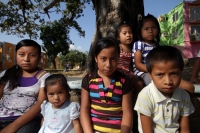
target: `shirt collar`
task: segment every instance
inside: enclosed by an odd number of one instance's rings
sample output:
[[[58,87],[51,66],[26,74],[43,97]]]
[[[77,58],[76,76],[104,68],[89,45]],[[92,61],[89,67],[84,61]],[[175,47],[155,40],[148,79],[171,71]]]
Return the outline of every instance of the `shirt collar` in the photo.
[[[167,97],[166,97],[158,90],[153,82],[153,80],[150,84],[150,87],[152,91],[152,94],[156,102],[161,102],[167,99]],[[174,89],[176,90],[174,91],[172,96],[171,99],[171,100],[176,101],[180,101],[181,97],[180,93],[181,94],[180,90],[181,92],[180,88],[176,88],[178,89]]]

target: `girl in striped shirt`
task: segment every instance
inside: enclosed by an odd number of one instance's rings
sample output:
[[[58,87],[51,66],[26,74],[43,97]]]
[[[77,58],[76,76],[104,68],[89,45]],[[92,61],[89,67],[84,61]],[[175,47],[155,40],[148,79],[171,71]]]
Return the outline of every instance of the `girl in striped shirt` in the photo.
[[[133,116],[132,111],[132,95],[132,91],[130,79],[128,76],[121,73],[117,70],[117,65],[120,53],[120,49],[118,43],[116,39],[110,37],[106,37],[98,41],[96,45],[95,44],[92,51],[96,62],[97,69],[91,73],[86,75],[83,79],[82,83],[81,96],[81,110],[80,116],[81,124],[85,133],[116,133],[130,133],[132,126],[132,120]]]

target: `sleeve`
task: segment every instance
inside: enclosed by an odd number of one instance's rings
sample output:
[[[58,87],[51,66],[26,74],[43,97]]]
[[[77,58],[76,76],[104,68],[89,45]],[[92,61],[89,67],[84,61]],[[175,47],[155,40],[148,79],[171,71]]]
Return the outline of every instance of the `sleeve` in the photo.
[[[87,91],[89,91],[89,75],[88,74],[83,78],[82,82],[81,87]]]
[[[39,80],[41,81],[40,88],[43,88],[45,85],[45,80],[49,75],[50,77],[50,73],[47,73],[43,75]]]
[[[45,110],[47,103],[47,101],[45,99],[41,105],[41,113],[44,117],[45,115]]]
[[[5,74],[6,70],[5,70],[0,73],[0,77],[1,77]]]
[[[73,102],[71,103],[72,105],[70,112],[70,119],[73,120],[79,118],[80,114],[80,107],[78,103]]]
[[[150,98],[150,94],[148,93],[147,89],[144,88],[139,94],[137,98],[137,99],[134,109],[135,110],[139,113],[143,114],[147,116],[151,117],[151,115],[153,111],[153,106]]]
[[[123,93],[123,95],[128,93],[133,90],[131,82],[131,79],[127,76],[126,75],[125,81],[122,87]]]
[[[139,41],[138,41],[134,43],[133,49],[133,53],[134,53],[138,50],[140,50],[142,52],[144,48],[143,47],[143,43]]]
[[[193,104],[191,102],[189,94],[186,92],[184,92],[183,96],[182,94],[183,102],[183,107],[180,114],[182,115],[180,116],[188,116],[193,113],[195,109],[194,108]]]
[[[197,57],[200,57],[200,50],[197,55]]]

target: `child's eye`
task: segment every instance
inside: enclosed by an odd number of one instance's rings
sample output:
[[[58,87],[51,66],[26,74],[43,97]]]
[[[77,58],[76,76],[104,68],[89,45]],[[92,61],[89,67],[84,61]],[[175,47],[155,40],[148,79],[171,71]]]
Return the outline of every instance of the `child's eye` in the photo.
[[[24,56],[24,54],[19,54],[19,56]]]
[[[157,27],[155,26],[153,27],[151,28],[153,29],[157,29]]]
[[[174,72],[170,75],[175,76],[179,75],[177,74],[179,73]]]
[[[63,92],[59,92],[58,94],[63,94]]]
[[[33,57],[37,56],[35,54],[31,54],[32,58]]]
[[[102,61],[106,61],[106,58],[101,58]]]
[[[164,75],[160,73],[159,73],[155,75],[158,77],[162,77]]]
[[[55,95],[52,93],[47,94],[50,96],[51,96]]]

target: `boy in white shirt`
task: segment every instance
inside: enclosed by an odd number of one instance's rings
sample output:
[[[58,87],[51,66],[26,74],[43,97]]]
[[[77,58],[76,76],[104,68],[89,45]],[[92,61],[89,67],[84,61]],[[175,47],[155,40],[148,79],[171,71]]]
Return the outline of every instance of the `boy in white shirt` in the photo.
[[[141,91],[138,96],[134,110],[135,109],[138,113],[138,124],[140,133],[174,133],[184,131],[189,133],[189,115],[194,112],[194,108],[190,100],[190,96],[185,90],[178,88],[181,80],[181,73],[183,69],[184,64],[181,53],[177,48],[169,46],[161,46],[154,49],[147,55],[146,60],[146,65],[148,72],[152,79],[152,82]]]

